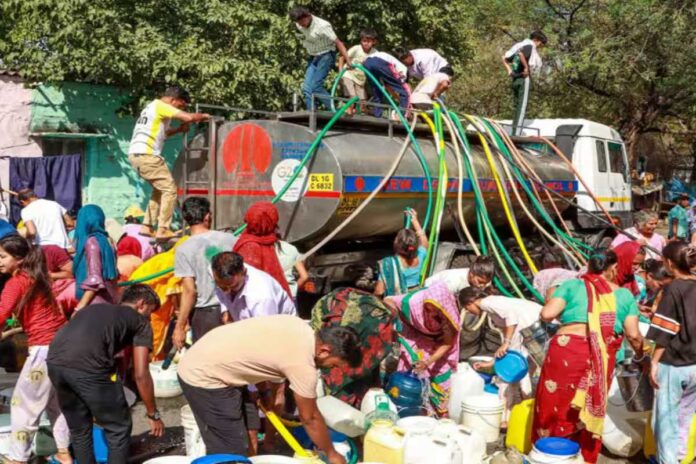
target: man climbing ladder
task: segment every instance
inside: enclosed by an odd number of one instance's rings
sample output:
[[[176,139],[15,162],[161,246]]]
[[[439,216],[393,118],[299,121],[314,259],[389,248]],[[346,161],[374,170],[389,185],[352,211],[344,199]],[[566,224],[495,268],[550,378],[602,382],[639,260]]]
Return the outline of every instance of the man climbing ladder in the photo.
[[[157,225],[156,240],[162,240],[174,237],[176,235],[169,229],[177,199],[177,188],[170,171],[161,153],[166,138],[179,132],[187,133],[189,124],[206,120],[211,116],[203,113],[188,113],[184,111],[190,101],[189,93],[177,86],[167,88],[161,99],[155,99],[143,109],[135,125],[129,149],[129,161],[140,177],[152,185],[152,194],[148,204],[140,235],[153,236],[153,228]],[[178,128],[170,129],[171,119],[177,119],[182,123]]]
[[[531,76],[532,72],[538,72],[542,66],[542,60],[537,50],[547,44],[547,37],[540,31],[535,31],[531,33],[530,38],[517,43],[506,52],[502,59],[504,65],[509,75],[512,79],[511,85],[513,96],[515,111],[513,119],[513,135],[521,135],[526,112],[531,84]]]

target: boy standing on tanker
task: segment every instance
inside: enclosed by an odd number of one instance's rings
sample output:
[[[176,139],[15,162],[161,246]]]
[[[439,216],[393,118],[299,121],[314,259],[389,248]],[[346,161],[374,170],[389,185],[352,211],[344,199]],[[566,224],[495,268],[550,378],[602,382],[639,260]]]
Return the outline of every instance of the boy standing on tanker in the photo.
[[[520,135],[522,131],[529,95],[531,84],[531,76],[532,72],[538,72],[542,66],[542,61],[537,49],[544,47],[547,43],[547,37],[540,31],[533,31],[529,38],[517,43],[504,54],[502,60],[508,74],[512,79],[512,88],[515,110],[513,121],[513,135]]]
[[[291,20],[295,22],[305,48],[311,57],[308,62],[306,70],[302,89],[305,99],[305,106],[312,111],[314,107],[312,95],[316,95],[325,108],[331,108],[330,94],[324,87],[324,81],[335,64],[337,48],[348,67],[352,63],[344,44],[336,35],[331,24],[327,21],[313,15],[306,7],[294,7],[289,14]]]
[[[384,52],[375,52],[372,56],[368,57],[362,65],[378,81],[388,88],[394,91],[399,97],[399,108],[409,108],[410,89],[407,83],[407,70],[406,66],[393,56]],[[377,104],[381,104],[383,100],[383,96],[381,91],[371,79],[370,84],[374,100]],[[382,108],[376,107],[373,114],[378,118],[382,116]]]
[[[357,95],[360,99],[361,113],[365,112],[364,104],[367,99],[367,94],[365,86],[366,82],[366,76],[364,72],[358,69],[348,69],[341,78],[341,83],[346,97],[351,98]],[[351,47],[348,51],[348,57],[353,64],[363,64],[368,57],[373,55],[378,51],[374,47],[377,41],[377,33],[373,29],[367,28],[360,31],[360,44]],[[339,57],[339,69],[342,69],[344,64],[344,57]],[[347,115],[352,115],[356,112],[354,107],[346,111]]]
[[[188,130],[188,124],[207,120],[210,116],[204,113],[188,113],[183,111],[191,101],[188,92],[179,86],[168,87],[163,96],[150,102],[142,111],[135,125],[128,153],[129,161],[140,177],[151,185],[152,193],[148,204],[140,234],[147,236],[153,236],[153,227],[158,226],[155,238],[159,240],[167,239],[177,236],[171,231],[170,226],[177,199],[177,187],[170,171],[162,155],[162,150],[166,138],[180,132],[185,134]],[[180,120],[182,124],[174,130],[169,127],[172,119]]]

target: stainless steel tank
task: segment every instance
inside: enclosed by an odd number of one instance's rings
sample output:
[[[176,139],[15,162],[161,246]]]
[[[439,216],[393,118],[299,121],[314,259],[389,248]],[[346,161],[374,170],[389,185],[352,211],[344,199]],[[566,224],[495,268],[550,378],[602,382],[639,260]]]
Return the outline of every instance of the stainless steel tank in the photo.
[[[243,224],[244,212],[253,202],[272,199],[283,187],[318,134],[304,125],[276,120],[246,120],[221,124],[214,135],[215,143],[209,150],[203,149],[182,154],[177,161],[175,172],[180,195],[210,195],[214,189],[215,227],[235,227]],[[310,243],[319,240],[336,227],[358,206],[377,185],[401,149],[406,134],[387,135],[384,131],[338,129],[327,134],[313,157],[284,196],[276,205],[279,209],[281,233],[288,241]],[[427,203],[427,181],[412,146],[406,154],[394,175],[383,190],[356,219],[343,229],[336,239],[363,239],[396,233],[403,225],[405,207],[414,207],[424,219]],[[546,183],[570,197],[578,189],[574,176],[556,157],[525,152],[529,162]],[[479,145],[473,145],[476,169],[492,221],[496,224],[504,224],[505,216],[488,161]],[[449,202],[456,211],[458,171],[453,145],[447,144],[447,154]],[[422,137],[418,141],[432,175],[435,194],[438,175],[438,158],[432,138]],[[464,213],[467,223],[475,227],[475,202],[471,183],[465,169],[464,184]],[[513,211],[520,219],[524,219],[524,213],[517,204]],[[212,170],[208,160],[214,155],[217,168]],[[200,147],[208,143],[200,138],[193,144]],[[452,227],[446,214],[443,228]]]

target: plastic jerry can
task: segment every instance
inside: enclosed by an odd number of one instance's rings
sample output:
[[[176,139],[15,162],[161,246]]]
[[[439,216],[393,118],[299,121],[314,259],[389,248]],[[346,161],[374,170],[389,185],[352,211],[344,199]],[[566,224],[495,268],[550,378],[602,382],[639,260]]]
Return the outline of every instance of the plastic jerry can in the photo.
[[[405,433],[402,430],[394,426],[393,422],[385,420],[377,420],[373,424],[365,436],[364,443],[364,455],[363,460],[367,462],[378,462],[384,464],[404,464]]]
[[[514,448],[519,452],[523,454],[528,454],[532,448],[531,437],[535,402],[534,399],[527,399],[516,405],[512,408],[509,419],[507,433],[504,445],[508,448]]]

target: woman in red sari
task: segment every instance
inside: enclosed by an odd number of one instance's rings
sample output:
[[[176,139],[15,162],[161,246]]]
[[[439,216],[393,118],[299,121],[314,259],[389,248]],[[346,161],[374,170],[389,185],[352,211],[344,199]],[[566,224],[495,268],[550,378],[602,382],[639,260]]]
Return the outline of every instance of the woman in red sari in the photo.
[[[269,202],[257,202],[248,209],[245,215],[246,228],[233,247],[233,251],[241,255],[245,263],[265,272],[273,277],[292,298],[291,292],[282,267],[276,253],[276,249],[279,240],[277,232],[279,217],[276,206]]]
[[[588,463],[595,463],[601,449],[601,437],[607,402],[607,394],[613,374],[617,351],[625,335],[639,358],[643,358],[642,337],[638,329],[638,308],[631,291],[614,284],[618,270],[618,259],[613,250],[595,252],[588,261],[588,272],[579,279],[570,280],[560,285],[542,309],[541,318],[548,322],[558,318],[562,325],[557,334],[552,338],[537,387],[532,435],[532,441],[549,436],[568,438],[579,443],[584,460]]]

